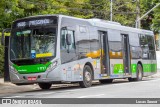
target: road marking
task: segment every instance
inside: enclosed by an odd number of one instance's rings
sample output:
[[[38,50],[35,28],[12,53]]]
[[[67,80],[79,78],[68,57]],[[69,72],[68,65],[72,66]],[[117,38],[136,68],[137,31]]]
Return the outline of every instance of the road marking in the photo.
[[[10,96],[8,97],[2,97],[5,98],[19,98],[24,96]]]
[[[47,92],[49,93],[44,93],[40,94],[41,95],[48,95],[49,94],[50,95],[55,93],[57,92]],[[39,96],[39,92],[38,94]]]
[[[90,95],[77,97],[78,98],[84,98],[91,97],[104,96],[106,94],[100,94],[96,95]]]
[[[83,89],[73,89],[71,90],[64,90],[67,92],[78,91]]]

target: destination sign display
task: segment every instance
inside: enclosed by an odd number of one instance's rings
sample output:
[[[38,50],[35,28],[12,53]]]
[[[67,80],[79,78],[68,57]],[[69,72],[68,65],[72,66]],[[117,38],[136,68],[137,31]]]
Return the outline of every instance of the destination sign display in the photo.
[[[36,18],[25,19],[23,20],[24,19],[16,21],[13,25],[13,28],[22,28],[31,27],[42,26],[51,25],[55,25],[59,22],[57,22],[57,17],[39,17],[41,18],[38,17]]]

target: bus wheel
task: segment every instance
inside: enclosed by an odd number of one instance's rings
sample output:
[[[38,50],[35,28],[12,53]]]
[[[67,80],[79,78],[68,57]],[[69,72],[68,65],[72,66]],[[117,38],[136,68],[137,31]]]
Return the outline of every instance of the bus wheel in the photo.
[[[83,81],[81,81],[79,82],[80,86],[80,87],[85,88],[90,87],[92,84],[92,70],[90,66],[86,65],[83,70]]]
[[[113,79],[107,79],[103,80],[99,80],[100,82],[100,83],[104,84],[108,83],[112,83]]]
[[[40,88],[45,90],[46,89],[51,89],[49,88],[53,85],[50,83],[38,83],[38,84]]]
[[[143,76],[143,72],[142,67],[139,63],[137,66],[137,73],[136,78],[129,78],[127,79],[131,82],[136,81],[141,81]]]
[[[141,81],[143,76],[142,74],[143,72],[142,67],[139,63],[137,66],[137,78],[135,80],[137,81]]]

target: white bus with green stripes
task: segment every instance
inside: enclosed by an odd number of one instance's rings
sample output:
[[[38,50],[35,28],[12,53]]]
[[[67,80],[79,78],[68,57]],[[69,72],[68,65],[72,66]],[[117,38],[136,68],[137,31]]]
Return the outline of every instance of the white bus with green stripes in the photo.
[[[9,70],[11,82],[18,85],[24,85],[38,83],[41,89],[49,89],[52,84],[61,83],[79,83],[81,87],[85,88],[91,86],[93,80],[98,80],[102,83],[107,83],[111,82],[115,79],[128,78],[129,81],[138,81],[142,80],[142,77],[148,76],[156,73],[157,69],[155,48],[154,35],[152,31],[145,30],[124,26],[123,27],[120,23],[107,21],[99,19],[84,19],[78,18],[62,15],[41,15],[39,16],[34,16],[21,19],[14,21],[12,26],[9,47]]]

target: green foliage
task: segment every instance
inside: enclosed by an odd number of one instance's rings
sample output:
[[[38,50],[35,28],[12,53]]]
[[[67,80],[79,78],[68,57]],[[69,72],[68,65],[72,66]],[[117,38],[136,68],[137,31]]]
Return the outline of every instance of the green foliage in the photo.
[[[136,10],[136,6],[137,6],[136,2],[131,2],[134,0],[116,0],[116,4],[115,2],[113,6],[114,10],[113,11],[114,14],[115,12],[113,20],[119,22],[123,25],[134,27],[135,27],[136,13],[135,15]]]
[[[156,8],[150,13],[142,20],[142,28],[144,29],[153,30],[154,32],[158,32],[160,29],[160,6]],[[158,3],[160,3],[159,0],[141,0],[141,15],[145,14],[147,12],[152,8]]]
[[[91,6],[91,8],[93,12],[93,17],[103,19],[109,20],[110,16],[109,17],[110,13],[110,2],[106,0],[100,0],[102,1],[96,0],[90,0],[89,2]]]
[[[160,14],[155,14],[154,17],[153,21],[152,19],[153,25],[152,23],[152,28],[155,32],[159,32],[160,30]],[[159,7],[159,9],[160,9],[160,8]],[[158,11],[159,11],[159,10],[158,9]],[[155,12],[156,12],[156,11],[155,10]]]
[[[92,10],[91,9],[91,5],[89,4],[89,0],[66,0],[64,4],[67,10],[68,10],[68,14],[67,15],[73,16],[81,18],[89,18],[93,16]]]
[[[160,6],[158,7],[154,10],[154,17],[152,21],[153,23],[151,27],[152,27],[152,31],[153,29],[156,33],[160,31]],[[160,3],[159,0],[154,0],[156,4],[157,3]]]

